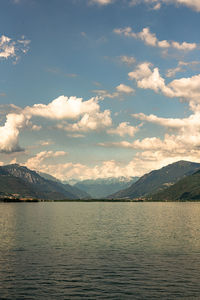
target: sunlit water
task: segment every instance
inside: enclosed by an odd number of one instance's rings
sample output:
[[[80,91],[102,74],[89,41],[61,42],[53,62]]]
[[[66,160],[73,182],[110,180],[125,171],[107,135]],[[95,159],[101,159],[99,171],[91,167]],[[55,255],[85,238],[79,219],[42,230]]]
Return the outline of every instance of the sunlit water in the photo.
[[[12,203],[8,204],[0,203],[0,299],[38,299],[168,299],[200,299],[200,203]]]

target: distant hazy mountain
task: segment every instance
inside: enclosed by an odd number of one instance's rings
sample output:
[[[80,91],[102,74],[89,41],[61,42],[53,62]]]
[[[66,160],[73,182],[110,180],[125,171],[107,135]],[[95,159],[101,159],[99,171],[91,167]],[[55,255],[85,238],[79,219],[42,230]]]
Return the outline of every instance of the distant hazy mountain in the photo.
[[[163,190],[152,195],[149,195],[149,200],[158,201],[191,201],[200,200],[200,170],[193,174],[185,177],[177,182],[173,185]]]
[[[89,180],[80,181],[73,186],[90,194],[92,198],[96,199],[99,198],[104,198],[110,194],[122,189],[129,187],[132,183],[139,179],[138,178],[138,177],[120,177],[116,178],[102,178],[94,180],[91,179]]]
[[[0,193],[6,195],[13,194],[17,194],[21,197],[25,197],[38,198],[46,200],[51,200],[74,199],[79,199],[82,192],[78,191],[79,194],[76,194],[77,190],[70,186],[64,185],[58,182],[48,180],[42,177],[37,173],[23,166],[19,166],[18,164],[11,164],[13,165],[1,166],[0,169]]]
[[[150,173],[146,174],[140,178],[137,182],[133,183],[129,188],[122,190],[109,196],[110,199],[114,198],[118,199],[125,198],[136,198],[144,196],[151,193],[155,193],[157,191],[165,188],[173,184],[183,177],[191,174],[200,169],[200,164],[186,161],[179,161],[169,165],[158,170],[151,171]]]

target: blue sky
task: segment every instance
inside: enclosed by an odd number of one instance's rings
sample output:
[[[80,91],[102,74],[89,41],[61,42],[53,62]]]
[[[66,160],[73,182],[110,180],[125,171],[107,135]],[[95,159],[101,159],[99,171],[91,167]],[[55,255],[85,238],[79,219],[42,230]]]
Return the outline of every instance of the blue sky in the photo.
[[[159,168],[172,162],[182,159],[200,162],[200,43],[199,37],[200,17],[200,3],[196,0],[61,0],[2,0],[0,14],[0,164],[5,164],[17,162],[33,169],[49,173],[63,180],[105,177],[132,176],[139,176],[153,169]]]

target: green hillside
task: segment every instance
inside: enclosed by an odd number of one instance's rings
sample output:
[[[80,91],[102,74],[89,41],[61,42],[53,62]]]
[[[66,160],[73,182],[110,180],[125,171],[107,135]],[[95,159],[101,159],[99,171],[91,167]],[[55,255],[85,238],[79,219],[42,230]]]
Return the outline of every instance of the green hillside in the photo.
[[[200,171],[198,171],[192,175],[183,178],[173,185],[159,192],[152,195],[149,195],[148,198],[149,200],[158,201],[195,201],[200,200]]]

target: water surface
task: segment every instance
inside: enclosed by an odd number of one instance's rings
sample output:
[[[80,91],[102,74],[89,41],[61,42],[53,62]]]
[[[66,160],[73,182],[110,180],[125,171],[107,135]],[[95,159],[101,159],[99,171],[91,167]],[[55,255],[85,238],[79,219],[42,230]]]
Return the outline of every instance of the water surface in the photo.
[[[200,203],[80,203],[76,202],[58,203],[0,203],[0,299],[42,299],[164,299],[200,299]]]

